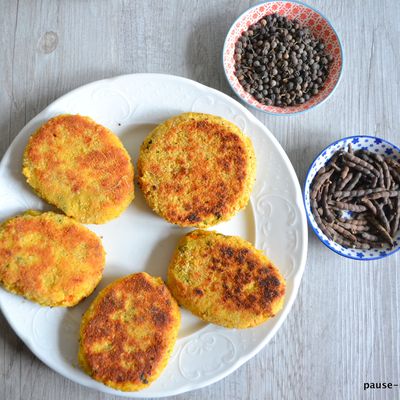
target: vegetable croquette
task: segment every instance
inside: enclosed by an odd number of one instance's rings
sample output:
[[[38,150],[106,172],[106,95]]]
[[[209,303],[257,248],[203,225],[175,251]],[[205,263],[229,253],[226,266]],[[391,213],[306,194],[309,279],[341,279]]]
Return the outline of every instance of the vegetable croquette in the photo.
[[[255,155],[251,141],[236,125],[218,116],[196,113],[184,113],[168,120],[156,127],[145,140],[141,147],[138,163],[138,182],[150,207],[158,214],[170,222],[183,227],[207,227],[229,219],[247,205],[255,178]]]
[[[92,293],[102,277],[105,261],[105,254],[100,238],[88,229],[69,217],[51,212],[42,213],[30,211],[10,219],[0,225],[0,283],[9,291],[45,306],[73,306]]]
[[[153,277],[143,272],[130,275],[117,280],[102,290],[83,316],[80,332],[80,338],[79,361],[84,371],[96,380],[115,389],[126,391],[135,391],[145,388],[158,378],[165,367],[174,347],[180,323],[180,313],[178,305],[161,279]]]
[[[134,198],[134,170],[129,155],[118,138],[108,129],[98,124],[90,118],[78,115],[60,115],[49,120],[32,135],[25,150],[23,160],[23,171],[28,183],[40,197],[59,208],[67,215],[83,223],[101,224],[117,217],[125,210]]]
[[[178,245],[168,270],[168,286],[172,294],[180,304],[205,321],[231,328],[245,328],[257,326],[275,315],[283,306],[285,290],[285,281],[278,270],[262,252],[256,249],[248,242],[238,237],[232,236],[227,236],[211,231],[196,230],[183,237]]]

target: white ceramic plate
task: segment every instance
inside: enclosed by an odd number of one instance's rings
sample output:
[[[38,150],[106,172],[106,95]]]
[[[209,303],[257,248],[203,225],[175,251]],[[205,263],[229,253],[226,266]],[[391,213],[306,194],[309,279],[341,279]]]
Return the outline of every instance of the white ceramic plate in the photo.
[[[88,225],[92,230],[102,237],[107,254],[107,261],[103,279],[94,294],[73,309],[41,307],[29,301],[0,289],[0,307],[13,329],[38,358],[57,372],[78,383],[107,393],[133,397],[162,397],[181,393],[208,385],[225,377],[256,354],[273,336],[286,318],[296,296],[305,265],[307,244],[307,228],[300,187],[291,163],[276,139],[249,111],[227,95],[193,81],[173,76],[154,74],[135,74],[94,82],[73,91],[55,101],[26,125],[12,143],[0,164],[0,221],[27,209],[52,209],[31,192],[21,173],[22,153],[30,135],[48,119],[61,113],[78,113],[89,116],[109,128],[119,136],[136,163],[140,144],[155,126],[173,115],[188,111],[203,112],[219,115],[237,124],[253,141],[257,158],[257,178],[249,206],[228,222],[222,223],[213,228],[223,233],[242,236],[264,251],[280,268],[287,281],[287,293],[284,308],[277,316],[259,327],[245,330],[227,329],[203,322],[182,309],[182,324],[174,352],[162,376],[147,389],[133,393],[119,392],[98,383],[81,371],[77,363],[78,335],[81,316],[100,289],[118,277],[142,270],[165,279],[168,264],[178,239],[188,231],[165,222],[147,207],[139,189],[135,188],[135,200],[118,219],[103,225]]]

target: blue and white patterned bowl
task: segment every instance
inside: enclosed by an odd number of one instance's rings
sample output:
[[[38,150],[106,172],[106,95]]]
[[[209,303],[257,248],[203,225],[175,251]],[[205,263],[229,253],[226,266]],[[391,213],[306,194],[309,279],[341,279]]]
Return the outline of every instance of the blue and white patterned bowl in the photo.
[[[313,230],[319,239],[329,248],[336,253],[342,256],[357,260],[374,260],[386,257],[394,253],[400,249],[400,230],[396,235],[393,248],[388,247],[384,248],[363,250],[361,249],[350,249],[342,246],[328,238],[321,230],[318,226],[311,211],[310,200],[310,190],[311,184],[319,169],[325,165],[335,152],[342,148],[346,148],[350,142],[354,150],[362,149],[381,154],[385,156],[389,156],[396,160],[400,160],[400,149],[396,146],[385,140],[377,137],[369,136],[352,136],[341,139],[333,143],[324,149],[316,158],[311,165],[306,177],[304,188],[304,203],[308,220]]]

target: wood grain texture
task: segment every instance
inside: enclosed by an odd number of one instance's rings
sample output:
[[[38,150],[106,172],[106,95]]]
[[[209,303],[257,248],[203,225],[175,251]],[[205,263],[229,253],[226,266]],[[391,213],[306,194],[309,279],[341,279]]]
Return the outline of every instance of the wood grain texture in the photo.
[[[221,50],[226,32],[234,19],[255,1],[203,0],[196,1],[174,0],[110,1],[0,0],[0,157],[23,126],[54,99],[76,87],[94,80],[126,73],[145,72],[160,72],[188,77],[232,95],[225,80],[221,66]],[[209,387],[172,398],[182,400],[347,399],[400,399],[400,390],[363,392],[363,381],[391,381],[400,384],[400,256],[395,255],[384,260],[367,263],[351,261],[335,255],[321,244],[310,231],[308,262],[298,297],[288,318],[272,341],[258,355],[227,378]],[[333,1],[307,0],[329,17],[341,37],[346,55],[343,79],[334,96],[315,110],[293,117],[275,117],[252,111],[275,135],[287,152],[302,183],[310,162],[320,150],[334,140],[352,134],[376,134],[399,145],[400,45],[400,2],[395,0],[337,0]],[[14,334],[4,319],[0,315],[0,400],[79,400],[118,399],[82,387],[65,379],[53,372],[34,357]]]

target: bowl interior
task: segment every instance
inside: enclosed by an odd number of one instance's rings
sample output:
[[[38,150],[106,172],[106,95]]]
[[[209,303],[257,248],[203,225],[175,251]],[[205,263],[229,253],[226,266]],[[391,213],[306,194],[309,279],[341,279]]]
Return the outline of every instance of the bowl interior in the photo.
[[[313,230],[320,240],[328,247],[332,250],[341,255],[347,257],[360,260],[369,260],[382,258],[394,253],[400,248],[400,230],[396,235],[393,249],[388,246],[384,248],[363,250],[359,249],[348,249],[327,238],[318,226],[311,211],[310,198],[310,190],[311,184],[315,176],[321,167],[323,167],[336,151],[347,147],[350,142],[354,150],[363,149],[390,157],[396,160],[400,160],[400,149],[385,140],[376,137],[364,136],[355,136],[342,139],[330,145],[319,154],[312,164],[306,177],[304,193],[304,200],[307,216]]]
[[[340,42],[336,33],[330,24],[323,16],[313,9],[303,4],[290,1],[271,1],[254,6],[242,14],[232,26],[228,33],[225,43],[223,54],[223,63],[225,72],[228,80],[236,94],[250,105],[260,110],[271,113],[278,114],[291,114],[307,110],[326,99],[335,87],[339,80],[342,68],[342,54]],[[310,28],[316,38],[323,39],[326,46],[326,51],[334,57],[327,80],[324,87],[318,95],[314,96],[304,104],[288,107],[281,107],[267,106],[260,103],[251,95],[244,90],[235,75],[235,65],[234,56],[235,44],[243,32],[247,30],[249,26],[255,23],[265,16],[275,13],[286,16],[290,19],[297,19],[301,24]]]

